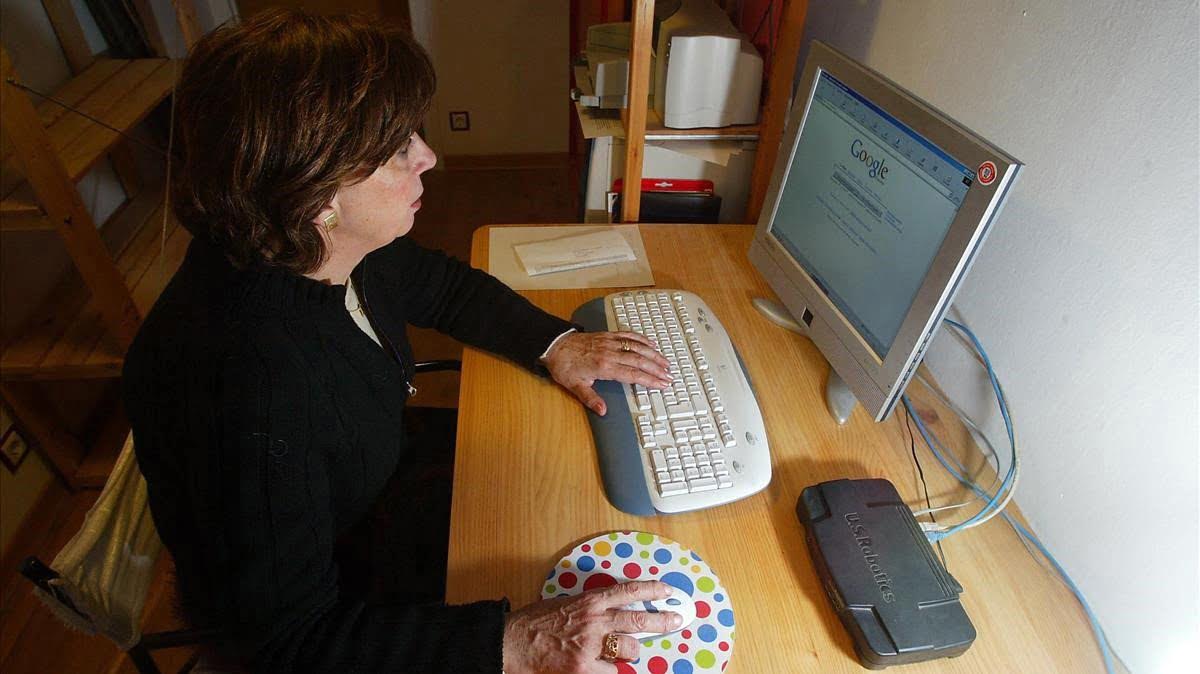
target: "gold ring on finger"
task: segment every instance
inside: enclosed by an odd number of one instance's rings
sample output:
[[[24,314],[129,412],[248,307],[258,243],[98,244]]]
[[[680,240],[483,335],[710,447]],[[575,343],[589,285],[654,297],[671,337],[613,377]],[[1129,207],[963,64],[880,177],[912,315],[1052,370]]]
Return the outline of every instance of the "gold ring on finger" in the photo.
[[[610,662],[615,662],[619,660],[619,638],[617,634],[613,633],[609,633],[605,637],[601,654],[601,658]]]
[[[621,340],[621,350],[624,352],[629,352],[632,350],[629,344],[629,340]]]

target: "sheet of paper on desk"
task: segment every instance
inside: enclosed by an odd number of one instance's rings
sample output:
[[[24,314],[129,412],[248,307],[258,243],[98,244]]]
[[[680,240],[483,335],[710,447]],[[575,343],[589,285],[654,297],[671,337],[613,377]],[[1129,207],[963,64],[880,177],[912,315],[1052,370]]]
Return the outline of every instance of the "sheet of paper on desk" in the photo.
[[[621,234],[611,229],[597,232],[576,235],[543,241],[513,245],[514,250],[528,274],[532,276],[636,260],[636,255]]]
[[[494,226],[489,229],[488,272],[512,288],[518,290],[571,289],[586,288],[614,288],[652,286],[654,282],[644,244],[637,225],[543,225],[511,227]],[[607,264],[533,276],[527,273],[515,249],[526,244],[559,240],[605,232],[619,235],[633,253],[634,259]]]

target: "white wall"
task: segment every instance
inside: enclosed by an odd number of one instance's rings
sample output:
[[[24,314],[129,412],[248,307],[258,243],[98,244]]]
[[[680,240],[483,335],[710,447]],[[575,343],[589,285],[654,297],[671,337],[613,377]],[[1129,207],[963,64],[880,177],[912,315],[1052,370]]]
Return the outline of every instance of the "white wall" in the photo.
[[[414,34],[429,52],[438,76],[438,86],[426,124],[426,139],[439,156],[552,153],[568,151],[569,33],[568,3],[557,0],[513,0],[505,3],[488,0],[409,0]],[[465,110],[470,112],[471,131],[450,132],[448,112]]]
[[[1024,451],[1018,502],[1039,534],[1089,598],[1120,657],[1136,672],[1180,672],[1197,642],[1197,468],[1198,212],[1198,116],[1197,5],[1189,0],[1143,3],[1130,0],[1068,0],[1034,3],[988,0],[883,2],[815,0],[809,7],[808,32],[872,66],[1028,164],[955,304],[987,348],[1010,396]],[[958,342],[943,331],[926,358],[940,381],[1003,438],[983,377]]]

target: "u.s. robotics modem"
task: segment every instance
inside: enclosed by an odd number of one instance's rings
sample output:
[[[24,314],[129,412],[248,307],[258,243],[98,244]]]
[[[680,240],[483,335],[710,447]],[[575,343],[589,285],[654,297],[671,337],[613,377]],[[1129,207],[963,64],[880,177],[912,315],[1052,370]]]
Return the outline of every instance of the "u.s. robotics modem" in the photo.
[[[890,482],[883,479],[842,480],[821,483],[804,489],[797,503],[797,515],[805,527],[808,548],[823,586],[835,610],[851,636],[861,664],[872,669],[959,655],[967,650],[977,635],[958,598],[962,589],[937,558],[913,515]]]

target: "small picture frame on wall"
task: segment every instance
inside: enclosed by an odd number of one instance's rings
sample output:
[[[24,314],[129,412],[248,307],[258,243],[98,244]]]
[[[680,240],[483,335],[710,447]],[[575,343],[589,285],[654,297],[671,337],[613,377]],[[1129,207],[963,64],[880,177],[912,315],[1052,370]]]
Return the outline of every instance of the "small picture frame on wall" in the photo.
[[[20,432],[10,425],[7,432],[0,441],[0,461],[10,472],[15,473],[29,452],[29,446]]]

